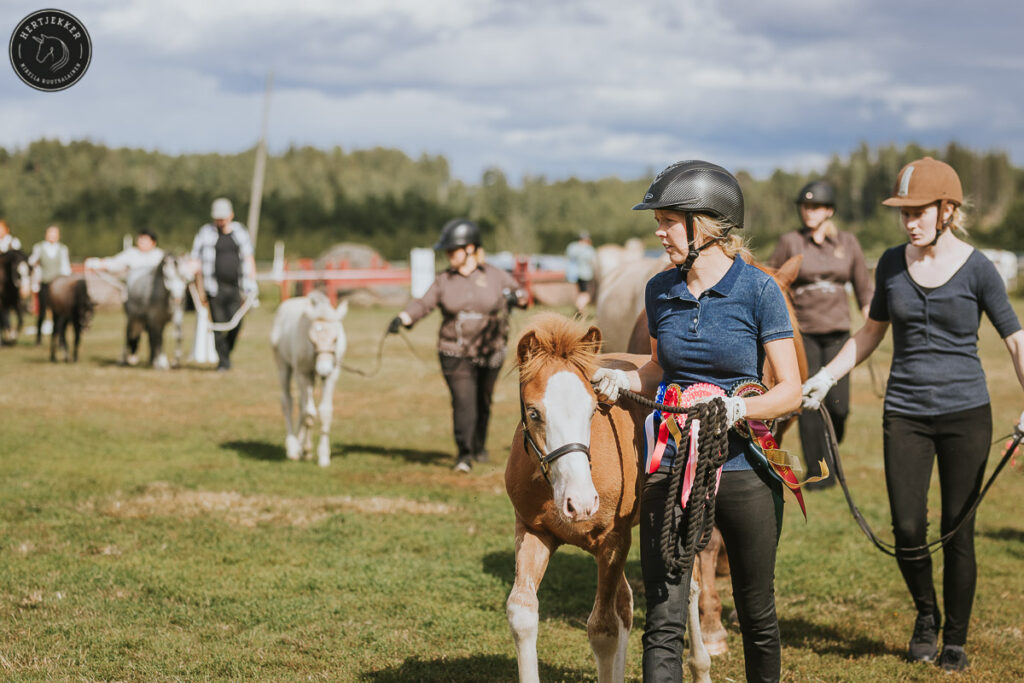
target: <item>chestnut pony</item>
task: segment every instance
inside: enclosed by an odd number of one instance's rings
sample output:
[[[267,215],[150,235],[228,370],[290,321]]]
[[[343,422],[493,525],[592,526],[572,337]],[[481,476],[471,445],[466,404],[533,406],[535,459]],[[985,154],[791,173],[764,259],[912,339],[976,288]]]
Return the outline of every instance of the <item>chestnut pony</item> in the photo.
[[[588,550],[597,560],[598,580],[594,606],[586,624],[601,683],[624,680],[627,643],[633,615],[632,591],[623,573],[631,543],[631,528],[639,521],[639,454],[644,411],[627,400],[612,406],[599,405],[589,379],[598,365],[634,370],[650,356],[619,354],[597,355],[601,344],[600,330],[552,313],[535,316],[517,344],[522,420],[515,433],[505,474],[506,489],[515,510],[515,580],[507,602],[507,615],[516,645],[520,682],[538,682],[538,589],[552,553],[564,543]],[[703,681],[710,663],[698,631],[696,584],[691,582],[691,667],[703,665]]]

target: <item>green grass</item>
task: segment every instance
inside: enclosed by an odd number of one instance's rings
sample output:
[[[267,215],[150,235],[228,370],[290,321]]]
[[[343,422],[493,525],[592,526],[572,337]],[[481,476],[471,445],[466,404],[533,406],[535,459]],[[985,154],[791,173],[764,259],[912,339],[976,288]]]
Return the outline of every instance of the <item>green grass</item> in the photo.
[[[504,455],[518,416],[514,375],[504,375],[499,383],[489,445],[493,460],[466,477],[453,474],[449,399],[433,350],[436,315],[410,333],[416,356],[394,336],[385,343],[383,368],[373,379],[344,373],[336,394],[332,466],[285,461],[276,375],[267,340],[274,306],[268,303],[247,317],[231,374],[191,367],[169,372],[117,367],[124,321],[119,311],[102,312],[84,339],[78,365],[49,364],[47,352],[24,343],[0,350],[0,680],[510,681],[516,678],[515,656],[503,609],[513,576],[512,511],[503,490]],[[852,522],[839,490],[809,493],[807,524],[789,504],[777,568],[778,609],[783,635],[784,681],[943,681],[933,666],[906,664],[901,657],[912,626],[912,608],[894,561],[874,550]],[[1004,472],[978,514],[979,581],[968,649],[973,668],[961,680],[1006,681],[1024,678],[1024,522],[1021,515],[1024,481],[1020,468]],[[558,551],[540,590],[542,678],[547,681],[597,679],[585,632],[596,579],[592,558],[578,550]],[[855,371],[853,411],[842,452],[853,493],[876,530],[887,536],[889,525],[881,470],[880,401],[870,393],[865,369]],[[1007,432],[1024,404],[1002,344],[984,322],[982,352],[989,377],[998,434]],[[361,310],[349,313],[350,366],[373,369],[379,339],[394,310]],[[636,621],[630,641],[627,680],[638,681],[643,614],[639,563],[635,548],[627,572],[636,594]],[[744,680],[738,629],[730,627],[730,653],[712,663],[715,680]],[[522,327],[527,315],[517,313],[513,327]],[[722,582],[727,614],[732,597]]]

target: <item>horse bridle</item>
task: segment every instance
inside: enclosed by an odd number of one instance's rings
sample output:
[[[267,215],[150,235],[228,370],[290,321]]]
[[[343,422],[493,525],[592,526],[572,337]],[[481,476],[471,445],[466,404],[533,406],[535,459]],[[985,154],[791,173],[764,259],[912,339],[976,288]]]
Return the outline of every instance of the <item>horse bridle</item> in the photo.
[[[586,455],[589,464],[591,457],[589,446],[578,442],[567,443],[546,454],[540,448],[530,433],[526,418],[525,405],[522,398],[522,389],[520,389],[521,420],[524,442],[537,458],[541,472],[548,484],[553,486],[550,477],[550,468],[552,463],[562,457],[572,452],[580,452]]]

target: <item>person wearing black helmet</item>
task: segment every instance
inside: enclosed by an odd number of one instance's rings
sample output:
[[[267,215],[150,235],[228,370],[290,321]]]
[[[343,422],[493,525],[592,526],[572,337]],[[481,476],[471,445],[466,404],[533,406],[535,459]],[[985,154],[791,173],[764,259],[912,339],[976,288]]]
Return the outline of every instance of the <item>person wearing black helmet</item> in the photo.
[[[504,361],[508,332],[508,310],[513,306],[525,308],[528,298],[509,273],[484,262],[479,227],[469,219],[457,218],[445,224],[434,249],[446,252],[449,268],[438,276],[423,297],[412,301],[389,323],[388,332],[394,334],[402,327],[409,328],[438,306],[443,318],[439,333],[438,348],[442,371],[451,393],[454,433],[457,451],[454,469],[460,472],[470,472],[473,462],[486,462],[488,457],[485,445],[494,387]]]
[[[927,541],[929,488],[936,465],[939,473],[942,536],[952,533],[980,493],[992,439],[993,417],[985,374],[978,353],[978,332],[983,311],[1007,346],[1018,380],[1024,389],[1024,333],[997,270],[985,256],[963,240],[966,219],[961,182],[954,168],[929,156],[906,164],[898,176],[891,196],[882,204],[898,208],[907,242],[884,251],[875,270],[875,291],[865,323],[826,365],[803,385],[804,407],[816,410],[831,387],[878,347],[891,323],[893,330],[893,355],[883,408],[883,457],[897,563],[917,612],[906,655],[912,661],[934,661],[945,671],[959,671],[969,667],[965,649],[977,580],[974,540],[974,514],[942,544],[944,623],[935,590],[931,555],[921,549]],[[1024,430],[1024,412],[1015,429]],[[944,647],[937,648],[940,630]]]
[[[800,399],[800,379],[792,328],[782,292],[771,277],[743,260],[748,255],[738,231],[744,227],[743,194],[734,176],[720,166],[700,161],[686,161],[671,165],[657,176],[636,210],[653,210],[657,235],[675,268],[656,274],[647,284],[645,293],[652,357],[639,371],[599,369],[592,378],[601,400],[614,402],[623,388],[658,397],[667,385],[678,385],[683,392],[728,393],[738,385],[760,379],[766,358],[780,381],[760,396],[724,398],[727,423],[769,420],[797,409]],[[780,636],[774,601],[774,565],[781,524],[782,486],[748,440],[729,429],[729,458],[723,467],[715,504],[715,521],[723,535],[730,562],[734,594],[742,633],[747,680],[778,681],[780,674]],[[644,481],[641,502],[641,557],[646,599],[646,620],[643,638],[643,678],[645,682],[681,681],[683,644],[690,576],[671,575],[660,546],[665,519],[670,480],[686,462],[678,445],[668,438],[659,467],[649,452],[647,470],[656,468]],[[683,518],[679,499],[672,502],[672,520]],[[650,428],[657,435],[659,425],[651,423]]]
[[[795,199],[803,227],[781,236],[769,263],[776,269],[793,256],[802,255],[801,267],[790,289],[798,323],[803,339],[809,373],[813,374],[835,355],[849,337],[851,324],[846,286],[851,284],[864,318],[873,292],[873,286],[858,239],[850,232],[838,231],[832,219],[835,213],[836,195],[834,187],[825,180],[817,180],[804,185]],[[819,412],[807,411],[800,416],[798,426],[808,476],[820,476],[819,461],[828,462],[824,426]],[[849,379],[845,378],[829,391],[824,403],[829,413],[838,441],[842,441],[849,409]],[[805,489],[833,487],[837,480],[831,474],[827,479],[806,484]]]

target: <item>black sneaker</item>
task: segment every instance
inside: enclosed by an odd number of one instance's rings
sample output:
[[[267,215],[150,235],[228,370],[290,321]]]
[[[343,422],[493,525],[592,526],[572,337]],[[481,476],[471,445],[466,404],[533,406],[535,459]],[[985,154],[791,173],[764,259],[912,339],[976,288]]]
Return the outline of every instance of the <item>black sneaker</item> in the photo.
[[[916,619],[913,634],[908,647],[908,659],[913,662],[930,662],[934,660],[938,652],[937,643],[939,624],[939,617],[938,613],[928,614],[919,614]]]
[[[963,671],[969,667],[968,658],[962,646],[950,645],[944,645],[937,662],[938,666],[948,673]]]
[[[472,460],[465,458],[461,458],[457,460],[452,469],[457,472],[463,473],[467,473],[471,472],[472,468]]]

